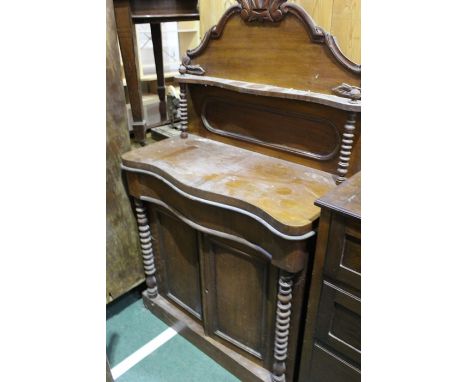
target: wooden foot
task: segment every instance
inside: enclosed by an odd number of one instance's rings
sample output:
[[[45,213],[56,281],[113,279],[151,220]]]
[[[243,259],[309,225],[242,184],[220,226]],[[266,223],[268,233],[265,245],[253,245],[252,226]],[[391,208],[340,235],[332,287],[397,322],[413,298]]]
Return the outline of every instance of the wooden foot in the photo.
[[[146,145],[146,121],[144,120],[141,122],[134,122],[133,125],[134,140],[139,143],[143,146]]]

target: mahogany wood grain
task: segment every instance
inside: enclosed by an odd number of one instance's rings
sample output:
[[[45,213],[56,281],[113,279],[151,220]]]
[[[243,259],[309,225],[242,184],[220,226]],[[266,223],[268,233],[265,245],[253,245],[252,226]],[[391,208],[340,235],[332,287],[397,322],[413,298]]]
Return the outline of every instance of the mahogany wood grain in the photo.
[[[196,85],[189,85],[191,90],[188,104],[189,126],[189,132],[210,139],[300,164],[336,175],[340,157],[341,137],[345,131],[345,125],[348,117],[347,112],[328,106],[297,100],[241,93],[216,87]],[[355,128],[355,143],[350,157],[351,161],[348,170],[348,176],[360,171],[360,112],[357,117]],[[220,130],[237,133],[237,135],[223,135],[208,129],[206,124],[211,122]],[[299,151],[333,154],[325,158],[312,157],[305,155]],[[206,105],[207,100],[214,100],[218,103],[228,104],[229,108],[220,108],[212,104]],[[254,138],[257,142],[245,139],[245,137]]]
[[[137,198],[144,197],[149,197],[163,202],[191,221],[196,223],[205,228],[244,239],[262,249],[270,256],[273,265],[294,273],[299,272],[306,266],[308,254],[307,239],[297,241],[283,240],[257,221],[243,214],[188,199],[176,192],[163,182],[148,175],[143,174],[127,173],[130,193]]]
[[[157,221],[157,226],[153,228],[154,238],[158,237],[160,253],[170,253],[170,256],[162,256],[160,259],[162,278],[164,281],[164,295],[198,319],[202,319],[201,289],[200,284],[200,268],[197,244],[197,232],[170,215],[162,213],[158,213],[156,208],[150,204],[151,212],[151,217],[153,221]]]
[[[218,201],[249,210],[259,215],[264,215],[267,220],[279,230],[288,231],[294,230],[297,234],[303,234],[311,230],[311,223],[319,216],[319,209],[313,204],[317,198],[334,188],[334,182],[331,176],[323,172],[217,142],[201,138],[190,134],[188,139],[182,140],[178,137],[168,139],[127,153],[122,156],[124,165],[156,172],[189,193],[214,201]],[[270,197],[273,192],[276,198]]]
[[[161,296],[144,298],[147,305],[163,317],[190,327],[191,338],[211,355],[225,363],[244,381],[265,380],[277,382],[291,382],[297,380],[300,350],[309,355],[303,377],[313,368],[317,379],[327,375],[340,377],[359,374],[356,328],[358,324],[357,293],[345,273],[334,272],[334,264],[326,262],[329,240],[340,240],[331,221],[335,213],[326,208],[320,210],[313,202],[336,188],[336,182],[360,170],[360,102],[344,98],[360,96],[360,66],[352,62],[341,53],[334,38],[317,25],[301,8],[284,0],[242,0],[228,10],[215,28],[211,29],[198,48],[187,52],[181,67],[182,116],[183,126],[181,135],[126,154],[123,159],[130,195],[154,206],[152,233],[157,242],[156,267]],[[304,327],[305,291],[309,286],[315,231],[321,214],[320,235],[327,234],[316,255],[308,310],[314,314]],[[344,262],[352,273],[360,269],[360,257],[354,239],[344,238]],[[333,95],[333,89],[340,86],[346,90],[340,98]],[[171,288],[178,291],[176,299],[168,293]],[[348,227],[343,232],[349,236],[355,227]],[[325,329],[333,326],[334,339]],[[180,274],[189,275],[190,280],[181,280]],[[324,285],[336,292],[326,294]],[[309,341],[301,343],[304,332]],[[334,364],[339,357],[344,363]],[[351,303],[345,298],[355,296]],[[347,352],[352,347],[357,353]]]
[[[191,63],[200,65],[209,76],[276,86],[301,90],[318,92],[326,94],[333,94],[332,89],[342,83],[347,83],[351,85],[360,86],[360,75],[352,72],[340,64],[325,45],[312,42],[307,28],[298,18],[288,13],[280,23],[247,23],[237,14],[233,14],[226,22],[220,38],[208,40],[204,49],[189,51],[188,55],[192,58]],[[288,57],[282,60],[278,57]]]
[[[361,112],[361,100],[354,100],[340,96],[320,93],[289,88],[285,88],[276,86],[221,78],[202,75],[183,74],[174,76],[178,83],[183,84],[196,84],[206,86],[206,85],[213,86],[242,93],[251,94],[268,97],[274,97],[288,99],[294,99],[304,101],[317,103],[322,105],[331,106],[341,110]]]

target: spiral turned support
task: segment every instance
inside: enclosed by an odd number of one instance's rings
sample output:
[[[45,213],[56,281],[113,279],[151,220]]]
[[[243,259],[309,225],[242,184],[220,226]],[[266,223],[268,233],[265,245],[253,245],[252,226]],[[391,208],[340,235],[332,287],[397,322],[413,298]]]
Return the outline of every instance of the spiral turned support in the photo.
[[[288,345],[289,330],[291,314],[293,278],[294,275],[288,272],[282,271],[279,279],[279,283],[277,299],[276,322],[274,355],[274,360],[272,378],[272,382],[285,382],[286,364]]]
[[[152,245],[152,238],[149,224],[144,205],[139,199],[135,199],[135,206],[138,226],[140,243],[143,260],[144,270],[146,276],[147,292],[149,297],[153,298],[158,295],[156,276],[156,270],[154,261],[154,257]]]
[[[180,87],[180,107],[181,129],[181,133],[180,137],[184,139],[188,137],[187,128],[188,130],[188,118],[187,97],[187,84],[181,82]]]
[[[354,139],[354,135],[356,120],[356,112],[350,112],[346,123],[344,127],[345,131],[343,134],[338,166],[337,173],[338,171],[337,185],[345,181],[347,173],[348,173],[350,158],[352,151]]]

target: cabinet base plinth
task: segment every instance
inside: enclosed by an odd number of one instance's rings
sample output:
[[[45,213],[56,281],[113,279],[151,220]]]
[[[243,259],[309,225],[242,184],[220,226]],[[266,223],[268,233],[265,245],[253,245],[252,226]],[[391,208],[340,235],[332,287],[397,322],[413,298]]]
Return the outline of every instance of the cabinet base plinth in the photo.
[[[145,306],[156,316],[170,326],[176,326],[181,335],[214,360],[242,381],[251,382],[271,382],[271,375],[269,371],[236,352],[232,350],[210,337],[205,335],[202,325],[197,321],[176,307],[170,302],[160,295],[154,298],[149,298],[146,290],[143,294],[143,301]]]

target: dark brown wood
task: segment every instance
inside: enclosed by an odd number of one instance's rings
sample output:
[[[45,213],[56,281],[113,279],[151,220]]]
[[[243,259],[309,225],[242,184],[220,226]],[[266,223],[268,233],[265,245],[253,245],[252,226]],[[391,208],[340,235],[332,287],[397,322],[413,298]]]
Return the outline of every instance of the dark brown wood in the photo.
[[[332,192],[328,193],[316,201],[316,204],[322,208],[324,208],[342,213],[344,215],[348,215],[357,219],[361,220],[361,175],[359,172],[339,187],[335,188]]]
[[[276,315],[275,338],[274,361],[272,372],[272,378],[274,382],[284,382],[286,379],[286,361],[288,357],[288,349],[289,333],[291,318],[293,283],[294,275],[288,272],[281,272],[278,284],[277,307]]]
[[[133,129],[135,141],[144,145],[146,141],[146,132],[148,128],[145,118],[142,100],[142,92],[140,80],[139,67],[135,30],[135,23],[150,23],[157,75],[157,90],[160,101],[159,108],[161,120],[158,124],[169,122],[167,118],[162,44],[160,22],[196,20],[200,19],[196,0],[115,0],[114,3],[119,41],[124,68],[133,121]]]
[[[130,0],[132,12],[132,18],[134,23],[147,23],[151,21],[163,22],[176,21],[180,21],[199,20],[199,13],[197,4],[199,0]]]
[[[158,293],[156,278],[156,270],[154,262],[154,257],[152,245],[152,238],[148,219],[146,213],[146,209],[141,201],[135,198],[135,207],[139,233],[141,250],[142,254],[148,294],[151,297],[156,297]]]
[[[359,285],[352,277],[360,268],[357,225],[345,219],[335,224],[335,212],[314,205],[317,199],[337,188],[336,183],[360,170],[360,100],[333,95],[333,89],[344,83],[360,87],[360,68],[341,55],[334,39],[313,22],[300,7],[281,1],[245,1],[228,9],[218,24],[209,31],[199,48],[188,52],[180,71],[182,122],[181,137],[174,137],[134,151],[123,157],[123,168],[127,176],[129,193],[150,206],[150,228],[158,250],[156,256],[156,278],[160,292],[157,297],[145,297],[145,304],[167,322],[176,322],[187,330],[187,337],[244,381],[262,380],[292,382],[299,376],[300,352],[311,355],[306,360],[305,379],[314,370],[314,378],[359,376]],[[344,254],[341,268],[327,257],[331,235]],[[320,240],[311,279],[309,272],[315,244],[314,237],[321,213],[320,234],[328,237]],[[305,290],[309,285],[309,304],[305,300]],[[306,307],[311,318],[304,324]]]
[[[209,30],[199,46],[187,52],[188,59],[184,60],[184,65],[200,65],[209,76],[303,90],[317,91],[326,94],[333,94],[333,88],[343,83],[360,87],[360,66],[350,61],[340,50],[334,37],[322,30],[302,8],[294,4],[285,3],[280,6],[278,1],[264,2],[259,11],[251,0],[244,0],[228,9],[217,25]],[[261,60],[248,59],[256,54]],[[288,57],[278,62],[277,56]],[[258,23],[259,19],[273,23]],[[248,61],[249,71],[243,68]]]
[[[157,89],[159,100],[159,109],[162,122],[167,121],[166,106],[166,99],[165,80],[164,73],[163,50],[162,41],[161,24],[153,22],[150,24],[151,28],[151,34],[153,46],[153,50],[155,61],[157,80]]]
[[[320,381],[352,382],[360,380],[361,346],[360,293],[361,262],[360,251],[360,172],[320,199],[315,203],[322,207],[317,248],[314,261],[312,279],[310,287],[305,329],[299,374],[299,382]]]
[[[124,68],[130,103],[133,121],[133,131],[136,142],[145,142],[146,124],[142,99],[142,93],[139,72],[139,60],[137,51],[136,34],[135,27],[131,19],[131,12],[129,0],[114,0],[114,5],[118,37]]]
[[[269,85],[207,76],[204,75],[205,71],[198,65],[189,65],[186,67],[182,65],[180,70],[183,75],[176,76],[175,79],[181,84],[197,84],[205,86],[213,86],[237,92],[257,95],[267,97],[272,97],[298,100],[317,103],[322,105],[331,106],[341,110],[360,112],[361,108],[361,104],[360,100],[342,98],[345,96],[338,96],[325,94],[309,91],[300,90]]]
[[[311,231],[313,221],[319,217],[319,210],[314,204],[315,200],[335,187],[333,177],[323,172],[214,141],[207,140],[190,134],[187,139],[171,138],[123,155],[123,164],[129,168],[147,171],[155,178],[163,178],[166,184],[173,185],[172,194],[184,192],[206,201],[222,203],[242,210],[255,215],[264,220],[275,229],[286,235],[304,235]],[[271,198],[272,193],[275,197]]]
[[[188,127],[188,119],[187,98],[187,85],[181,82],[180,87],[180,107],[181,129],[181,139],[182,137],[184,139],[188,137],[187,131]]]
[[[122,179],[122,173],[120,167],[122,153],[130,150],[130,140],[128,134],[127,118],[124,93],[121,81],[121,72],[113,5],[111,0],[107,0],[106,41],[106,95],[107,99],[106,106],[106,302],[112,301],[144,281],[144,275],[139,252],[137,228],[130,203]]]
[[[300,163],[332,173],[337,176],[336,182],[341,183],[349,176],[360,171],[360,101],[355,94],[360,85],[360,66],[353,63],[340,52],[335,39],[316,24],[301,7],[282,1],[257,1],[243,0],[227,10],[217,25],[209,30],[198,48],[187,51],[177,81],[187,87],[189,131],[205,137]],[[340,96],[335,96],[338,88]]]
[[[325,171],[337,176],[352,175],[360,170],[360,161],[355,159],[359,152],[360,124],[360,113],[338,110],[334,107],[300,100],[278,97],[264,96],[220,88],[216,86],[204,86],[200,84],[180,84],[189,87],[190,98],[188,103],[189,131],[200,136],[294,162]],[[355,143],[350,147],[345,143],[350,141],[347,135],[352,131]],[[356,119],[354,126],[348,122],[351,112]],[[347,170],[346,174],[337,170],[342,168],[339,163],[344,163],[343,168]]]
[[[204,263],[205,297],[207,309],[206,324],[206,332],[219,340],[227,346],[241,352],[248,358],[262,366],[268,368],[271,363],[271,349],[273,324],[270,319],[274,314],[275,283],[277,275],[268,258],[261,254],[239,244],[204,234],[202,238],[202,247]]]
[[[200,282],[201,278],[198,252],[197,245],[198,240],[196,231],[187,226],[171,214],[161,209],[158,210],[154,205],[149,204],[150,218],[153,223],[152,229],[154,244],[158,246],[157,264],[161,269],[159,273],[161,280],[161,292],[167,299],[173,301],[200,321],[202,317],[201,289]],[[170,253],[170,256],[161,256],[161,254]]]
[[[149,298],[146,292],[143,292],[143,300],[145,305],[150,311],[161,319],[167,324],[176,328],[182,336],[191,342],[213,359],[233,374],[237,376],[241,381],[256,382],[271,382],[271,377],[269,371],[238,352],[226,346],[220,341],[205,334],[204,330],[197,320],[182,310],[178,309],[175,305],[160,295],[155,298]]]

